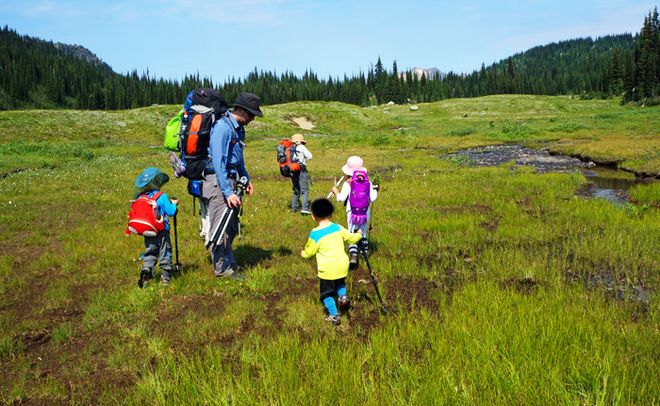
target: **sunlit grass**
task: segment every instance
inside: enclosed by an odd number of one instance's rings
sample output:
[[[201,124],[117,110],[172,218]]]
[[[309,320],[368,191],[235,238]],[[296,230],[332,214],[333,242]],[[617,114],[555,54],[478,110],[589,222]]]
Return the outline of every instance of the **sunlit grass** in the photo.
[[[171,179],[162,190],[182,200],[177,218],[178,253],[184,268],[166,288],[153,281],[145,290],[136,287],[144,245],[141,237],[123,235],[134,179],[146,167],[155,166],[169,173],[166,150],[152,147],[162,142],[162,128],[177,106],[159,106],[128,112],[73,112],[61,123],[43,111],[44,123],[31,123],[37,142],[92,141],[97,136],[113,144],[91,148],[95,157],[60,158],[54,167],[27,169],[0,177],[0,361],[7,372],[0,382],[2,402],[109,404],[332,404],[336,403],[387,404],[658,404],[657,349],[660,342],[658,298],[660,216],[658,183],[637,185],[631,192],[633,202],[623,206],[576,196],[586,179],[581,174],[542,174],[508,164],[493,168],[474,168],[440,157],[457,148],[509,141],[541,144],[556,139],[555,147],[573,153],[592,153],[623,161],[634,158],[653,168],[655,110],[624,108],[614,101],[581,101],[565,98],[496,96],[423,105],[415,112],[404,106],[365,108],[329,103],[300,103],[264,107],[265,118],[248,131],[247,163],[256,191],[243,202],[242,237],[233,244],[237,259],[249,277],[244,283],[216,279],[198,232],[199,220],[183,179]],[[349,156],[361,155],[371,176],[380,175],[382,188],[372,210],[372,265],[389,313],[379,316],[376,296],[364,266],[346,281],[355,306],[339,327],[328,326],[319,303],[315,264],[299,255],[315,222],[309,217],[288,214],[292,183],[278,174],[273,150],[279,139],[298,131],[290,117],[306,117],[318,127],[303,133],[314,156],[309,166],[314,184],[310,197],[326,196]],[[0,141],[11,140],[7,128],[29,122],[25,112],[0,112]],[[334,222],[346,224],[344,206],[337,202]],[[118,120],[127,124],[110,136],[99,136]],[[135,137],[127,133],[132,127],[146,130]]]

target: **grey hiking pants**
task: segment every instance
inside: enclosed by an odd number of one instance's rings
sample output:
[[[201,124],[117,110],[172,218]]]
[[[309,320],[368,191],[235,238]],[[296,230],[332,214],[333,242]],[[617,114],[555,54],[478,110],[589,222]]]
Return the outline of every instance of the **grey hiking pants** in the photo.
[[[155,276],[155,267],[158,262],[162,271],[162,279],[169,281],[171,276],[170,273],[172,270],[172,263],[171,259],[172,255],[172,247],[170,239],[170,230],[162,230],[154,237],[144,237],[145,247],[142,270],[147,270],[151,273],[152,277]]]
[[[302,193],[302,204],[301,209],[305,210],[309,210],[309,174],[306,169],[302,169],[299,171],[293,172],[292,181],[292,187],[293,193],[292,197],[291,208],[292,212],[297,211],[298,207],[299,200]]]
[[[214,243],[209,247],[211,251],[215,275],[219,277],[231,275],[237,266],[232,247],[231,246],[238,231],[238,216],[240,207],[234,209],[233,214],[229,220],[225,235],[220,237],[217,242],[217,248]],[[226,208],[228,208],[226,199],[220,189],[216,174],[210,174],[206,176],[202,186],[203,190],[202,195],[207,204],[209,217],[209,233],[213,233],[221,219]],[[237,181],[233,178],[229,178],[230,184],[235,191]],[[209,239],[213,236],[209,234]]]

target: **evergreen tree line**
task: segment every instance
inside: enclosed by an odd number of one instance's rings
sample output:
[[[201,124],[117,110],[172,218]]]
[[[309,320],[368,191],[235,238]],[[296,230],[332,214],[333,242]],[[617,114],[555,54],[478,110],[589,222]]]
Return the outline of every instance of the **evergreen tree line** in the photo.
[[[496,94],[577,95],[583,97],[602,97],[621,96],[623,102],[648,102],[660,95],[660,26],[657,9],[645,16],[643,27],[638,35],[624,34],[597,38],[575,39],[533,48],[467,74],[449,72],[446,76],[418,77],[410,72],[399,74],[396,60],[391,70],[386,69],[380,59],[366,71],[350,77],[324,79],[308,69],[301,78],[289,72],[280,74],[255,70],[244,79],[229,78],[223,85],[215,85],[211,78],[189,75],[180,81],[151,78],[148,73],[139,74],[135,71],[124,75],[113,72],[107,65],[91,63],[46,41],[21,35],[6,26],[0,32],[0,110],[32,108],[55,108],[109,110],[134,108],[157,104],[182,104],[190,90],[200,87],[216,87],[230,103],[242,90],[258,94],[263,105],[300,101],[336,101],[363,106],[382,103],[431,102],[452,98],[473,97]]]
[[[657,104],[660,93],[660,25],[657,7],[646,16],[640,33],[633,47],[620,50],[616,49],[604,74],[604,86],[606,91],[612,94],[621,95],[621,103],[633,102],[641,104]]]

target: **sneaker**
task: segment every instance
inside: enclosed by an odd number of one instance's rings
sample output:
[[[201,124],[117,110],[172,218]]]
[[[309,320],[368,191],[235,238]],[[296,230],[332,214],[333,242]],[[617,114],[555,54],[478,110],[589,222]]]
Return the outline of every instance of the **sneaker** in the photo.
[[[161,278],[161,286],[168,286],[170,283],[170,279],[167,279]]]
[[[357,255],[351,255],[349,261],[349,270],[356,270],[358,266],[358,259]]]
[[[338,302],[338,306],[340,310],[341,311],[345,311],[349,309],[350,307],[350,301],[347,295],[345,294],[344,294],[339,298]]]
[[[291,209],[291,212],[289,213],[293,214],[297,213],[297,209]]]
[[[338,326],[339,325],[341,324],[341,318],[339,314],[337,314],[333,316],[332,315],[328,315],[325,319],[325,321],[330,322],[334,325]]]
[[[312,213],[307,209],[301,209],[300,213],[303,215],[311,215]]]

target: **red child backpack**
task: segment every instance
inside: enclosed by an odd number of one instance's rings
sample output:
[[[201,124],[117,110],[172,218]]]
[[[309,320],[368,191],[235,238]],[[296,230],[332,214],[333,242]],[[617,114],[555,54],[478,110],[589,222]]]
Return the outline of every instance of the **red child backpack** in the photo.
[[[132,202],[131,206],[131,210],[128,214],[129,219],[126,231],[127,236],[131,233],[148,237],[154,237],[165,228],[164,218],[160,215],[156,201],[164,192],[157,192],[151,198],[145,194],[141,194],[138,199]],[[160,218],[160,220],[157,219],[157,214]]]
[[[294,172],[300,171],[301,168],[295,154],[296,152],[296,144],[289,140],[282,140],[277,146],[277,158],[279,165],[281,175],[285,177],[292,177]]]

